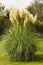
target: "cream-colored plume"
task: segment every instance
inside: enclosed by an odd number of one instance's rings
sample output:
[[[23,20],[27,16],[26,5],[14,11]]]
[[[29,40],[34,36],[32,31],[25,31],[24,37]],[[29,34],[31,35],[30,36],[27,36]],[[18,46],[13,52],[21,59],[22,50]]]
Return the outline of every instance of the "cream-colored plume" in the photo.
[[[28,11],[25,9],[21,10],[23,9],[20,10],[18,8],[12,9],[10,12],[10,20],[12,24],[14,21],[14,19],[17,23],[18,24],[19,24],[19,20],[18,22],[19,16],[21,19],[25,19],[23,21],[24,25],[24,27],[26,23],[30,21],[34,24],[37,19],[37,13],[34,17],[33,15],[34,14],[32,14]],[[20,22],[22,23],[21,20]]]

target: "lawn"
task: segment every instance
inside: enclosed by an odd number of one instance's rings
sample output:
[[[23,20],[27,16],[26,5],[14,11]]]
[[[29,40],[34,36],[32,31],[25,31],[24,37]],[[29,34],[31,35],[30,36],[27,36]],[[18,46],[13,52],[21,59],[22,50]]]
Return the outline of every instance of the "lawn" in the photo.
[[[0,61],[0,65],[43,65],[43,62],[12,62]]]
[[[31,61],[27,62],[14,62],[6,61],[4,57],[7,57],[5,56],[6,54],[5,55],[3,54],[4,46],[6,40],[3,41],[1,41],[0,44],[0,65],[43,65],[43,59],[42,57],[42,61],[40,58],[41,61],[37,60],[39,61],[33,61],[29,62]],[[38,44],[37,42],[38,50],[36,53],[38,55],[42,55],[43,56],[43,38],[38,38],[37,40]]]
[[[37,45],[38,47],[37,54],[43,54],[43,38],[38,38],[37,41],[38,42]]]

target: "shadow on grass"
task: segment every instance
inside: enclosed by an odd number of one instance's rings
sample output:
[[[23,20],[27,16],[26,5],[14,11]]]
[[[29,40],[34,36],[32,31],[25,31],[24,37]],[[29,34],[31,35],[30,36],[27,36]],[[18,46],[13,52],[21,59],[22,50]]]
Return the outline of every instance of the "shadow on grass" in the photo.
[[[42,63],[43,59],[43,54],[39,54],[41,55],[35,55],[33,60],[36,61],[41,61]]]

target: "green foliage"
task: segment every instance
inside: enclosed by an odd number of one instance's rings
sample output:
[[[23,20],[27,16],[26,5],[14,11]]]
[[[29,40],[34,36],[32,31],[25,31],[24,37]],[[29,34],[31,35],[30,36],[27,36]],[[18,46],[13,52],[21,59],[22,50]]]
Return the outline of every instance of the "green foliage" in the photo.
[[[35,1],[31,4],[32,5],[27,7],[28,12],[29,10],[31,14],[32,13],[34,16],[37,12],[38,16],[38,20],[42,20],[41,21],[43,20],[43,2],[42,4],[41,0],[40,1],[36,0],[34,0]],[[40,2],[41,2],[41,3],[40,4]]]
[[[42,13],[39,17],[38,15],[38,20],[40,20],[40,22],[43,22],[43,15]]]
[[[9,13],[10,13],[8,9],[7,8],[5,12],[6,14],[6,18],[9,19]]]
[[[34,54],[36,51],[37,50],[36,45],[35,38],[33,41],[33,38],[34,34],[30,31],[27,25],[25,27],[18,24],[18,26],[16,22],[15,23],[14,21],[13,26],[11,30],[9,36],[9,40],[8,38],[6,45],[5,43],[5,48],[10,59],[10,60],[15,61],[27,61],[35,59],[34,58]]]
[[[5,31],[6,30],[9,28],[10,28],[11,24],[10,19],[9,21],[9,17],[7,20],[6,16],[0,16],[0,35],[2,35]]]
[[[4,12],[3,11],[5,7],[1,2],[0,4],[0,12]]]
[[[4,5],[0,3],[0,35],[2,35],[5,31],[6,33],[6,30],[10,27],[11,23],[9,19],[9,10],[5,10],[5,6]]]
[[[27,10],[31,12],[29,13],[32,13],[34,16],[37,12],[37,20],[34,25],[35,27],[36,32],[39,33],[43,33],[43,1],[41,0],[34,0],[34,2],[30,5],[32,6],[27,7]]]
[[[35,24],[34,24],[36,32],[40,34],[43,33],[43,21],[37,20]],[[43,36],[42,34],[41,36]]]

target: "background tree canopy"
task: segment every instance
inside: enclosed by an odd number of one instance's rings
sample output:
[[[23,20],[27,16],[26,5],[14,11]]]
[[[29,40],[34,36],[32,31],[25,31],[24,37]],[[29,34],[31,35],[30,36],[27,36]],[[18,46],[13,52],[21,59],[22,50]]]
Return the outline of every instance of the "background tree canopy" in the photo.
[[[9,17],[9,10],[7,8],[5,11],[5,6],[0,3],[0,35],[4,33],[5,31],[6,30],[10,27],[11,23]]]
[[[38,0],[34,0],[34,2],[31,4],[32,5],[27,7],[27,10],[29,11],[34,15],[37,13],[38,14],[38,18],[40,20],[40,18],[42,18],[43,17],[43,3]],[[42,19],[41,20],[42,20]]]
[[[35,1],[31,4],[32,5],[27,7],[28,12],[29,10],[31,14],[32,12],[33,15],[37,14],[37,20],[35,24],[35,25],[37,32],[41,33],[39,32],[43,33],[43,0],[33,0]]]

